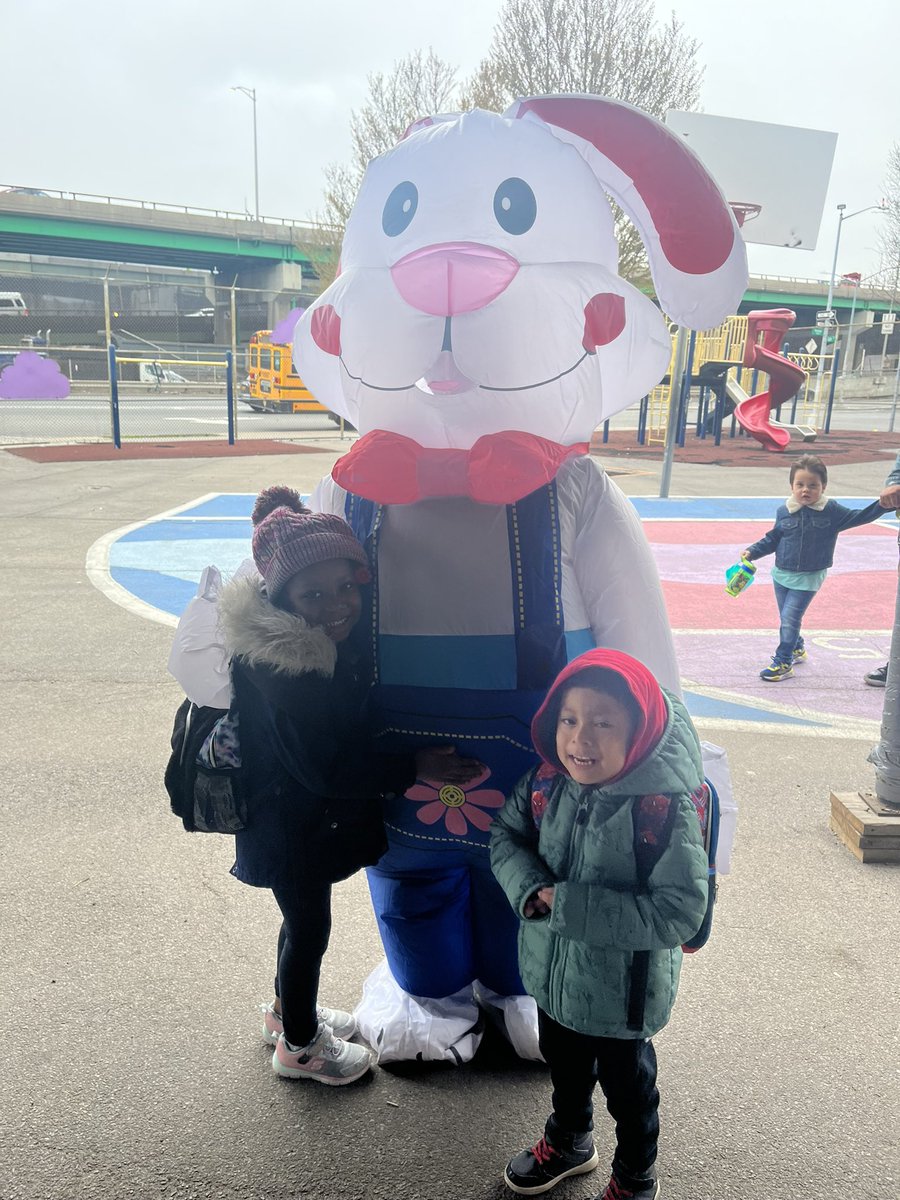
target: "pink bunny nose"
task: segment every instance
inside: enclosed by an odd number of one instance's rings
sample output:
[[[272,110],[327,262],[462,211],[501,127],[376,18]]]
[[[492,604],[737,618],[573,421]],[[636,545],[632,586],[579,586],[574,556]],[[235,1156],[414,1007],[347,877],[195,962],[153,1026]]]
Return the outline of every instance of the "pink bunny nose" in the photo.
[[[417,310],[436,316],[453,316],[483,308],[505,290],[518,272],[519,264],[516,259],[499,249],[474,243],[452,242],[422,248],[403,257],[391,269],[392,278],[402,297]]]

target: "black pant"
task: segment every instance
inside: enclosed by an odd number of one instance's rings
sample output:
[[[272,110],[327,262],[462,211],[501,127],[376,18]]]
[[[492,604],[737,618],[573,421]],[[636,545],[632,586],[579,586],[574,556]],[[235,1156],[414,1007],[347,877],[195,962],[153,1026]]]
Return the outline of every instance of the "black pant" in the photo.
[[[553,1113],[548,1122],[547,1133],[552,1143],[554,1133],[581,1134],[593,1130],[592,1092],[598,1081],[604,1094],[608,1110],[616,1124],[617,1147],[613,1163],[614,1172],[623,1184],[636,1190],[652,1176],[652,1168],[657,1156],[659,1093],[656,1086],[657,1064],[654,1047],[649,1039],[621,1039],[590,1036],[565,1028],[539,1009],[539,1045],[551,1073]]]
[[[283,920],[278,939],[275,991],[281,1002],[285,1038],[296,1046],[305,1046],[314,1038],[317,1027],[316,1007],[321,963],[328,945],[331,927],[331,884],[326,882],[306,881],[273,889]]]

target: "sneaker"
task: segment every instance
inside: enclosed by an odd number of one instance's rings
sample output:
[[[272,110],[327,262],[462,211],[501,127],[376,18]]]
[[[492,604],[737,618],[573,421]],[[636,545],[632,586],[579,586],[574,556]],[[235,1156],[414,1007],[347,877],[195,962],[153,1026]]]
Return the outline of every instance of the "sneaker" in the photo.
[[[771,665],[760,672],[760,678],[765,681],[775,682],[780,681],[793,675],[793,669],[790,663],[782,663],[773,658]]]
[[[886,685],[888,664],[885,665],[869,673],[864,676],[864,682],[870,686],[884,688]]]
[[[344,1039],[352,1037],[358,1027],[354,1016],[348,1012],[317,1005],[316,1013],[318,1022],[330,1026],[335,1036]],[[276,1013],[272,1004],[260,1005],[260,1011],[264,1014],[263,1037],[266,1042],[272,1045],[276,1045],[280,1036],[283,1032],[283,1025],[280,1015]]]
[[[794,649],[792,656],[792,663],[794,664],[805,661],[808,656],[805,647],[802,646]]]
[[[609,1182],[603,1192],[598,1196],[596,1200],[656,1200],[659,1195],[659,1184],[657,1180],[648,1180],[646,1185],[637,1190],[630,1189],[620,1182],[615,1175],[612,1175]]]
[[[313,1079],[329,1086],[342,1086],[356,1081],[368,1072],[373,1064],[372,1055],[367,1048],[335,1037],[328,1026],[320,1022],[315,1039],[305,1047],[294,1047],[280,1034],[272,1060],[273,1071],[284,1077],[294,1079]]]
[[[557,1136],[561,1146],[555,1146],[544,1136],[534,1147],[524,1150],[509,1161],[504,1172],[504,1182],[515,1194],[534,1195],[548,1191],[565,1178],[594,1171],[599,1161],[590,1132],[579,1135]]]

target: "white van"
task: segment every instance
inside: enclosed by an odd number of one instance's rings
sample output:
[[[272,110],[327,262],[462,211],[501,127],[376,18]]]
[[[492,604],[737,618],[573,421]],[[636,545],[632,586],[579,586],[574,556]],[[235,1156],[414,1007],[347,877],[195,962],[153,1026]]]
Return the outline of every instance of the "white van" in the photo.
[[[177,384],[184,384],[188,382],[186,378],[175,372],[163,367],[158,362],[141,362],[139,368],[139,378],[141,383],[153,383],[157,385],[164,383]]]
[[[0,318],[5,314],[13,314],[24,317],[28,317],[28,310],[22,295],[20,292],[5,291],[0,291]]]

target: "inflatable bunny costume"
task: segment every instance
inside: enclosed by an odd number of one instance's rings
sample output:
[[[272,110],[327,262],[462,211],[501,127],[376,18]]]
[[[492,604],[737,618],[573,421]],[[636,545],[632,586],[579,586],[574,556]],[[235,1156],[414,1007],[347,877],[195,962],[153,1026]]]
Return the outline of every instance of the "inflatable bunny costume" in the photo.
[[[297,368],[318,399],[353,423],[362,436],[318,488],[313,504],[346,515],[369,549],[375,575],[373,637],[380,738],[385,748],[447,741],[486,764],[484,776],[464,790],[419,782],[404,796],[387,799],[389,851],[368,879],[388,963],[369,981],[358,1014],[362,1031],[385,1058],[469,1058],[478,1045],[478,1001],[501,1011],[519,1054],[538,1058],[534,1012],[523,1002],[516,962],[517,919],[489,873],[486,830],[505,793],[534,762],[528,725],[548,685],[566,661],[597,644],[617,648],[644,660],[666,687],[678,689],[678,674],[658,576],[634,510],[587,452],[593,428],[646,393],[668,370],[671,339],[658,307],[617,275],[617,248],[608,192],[642,232],[660,305],[674,321],[696,329],[711,327],[737,308],[747,282],[746,252],[731,211],[700,162],[665,126],[628,105],[594,96],[554,96],[517,101],[504,116],[478,110],[419,121],[395,149],[370,163],[347,226],[339,278],[307,311],[294,336]]]

